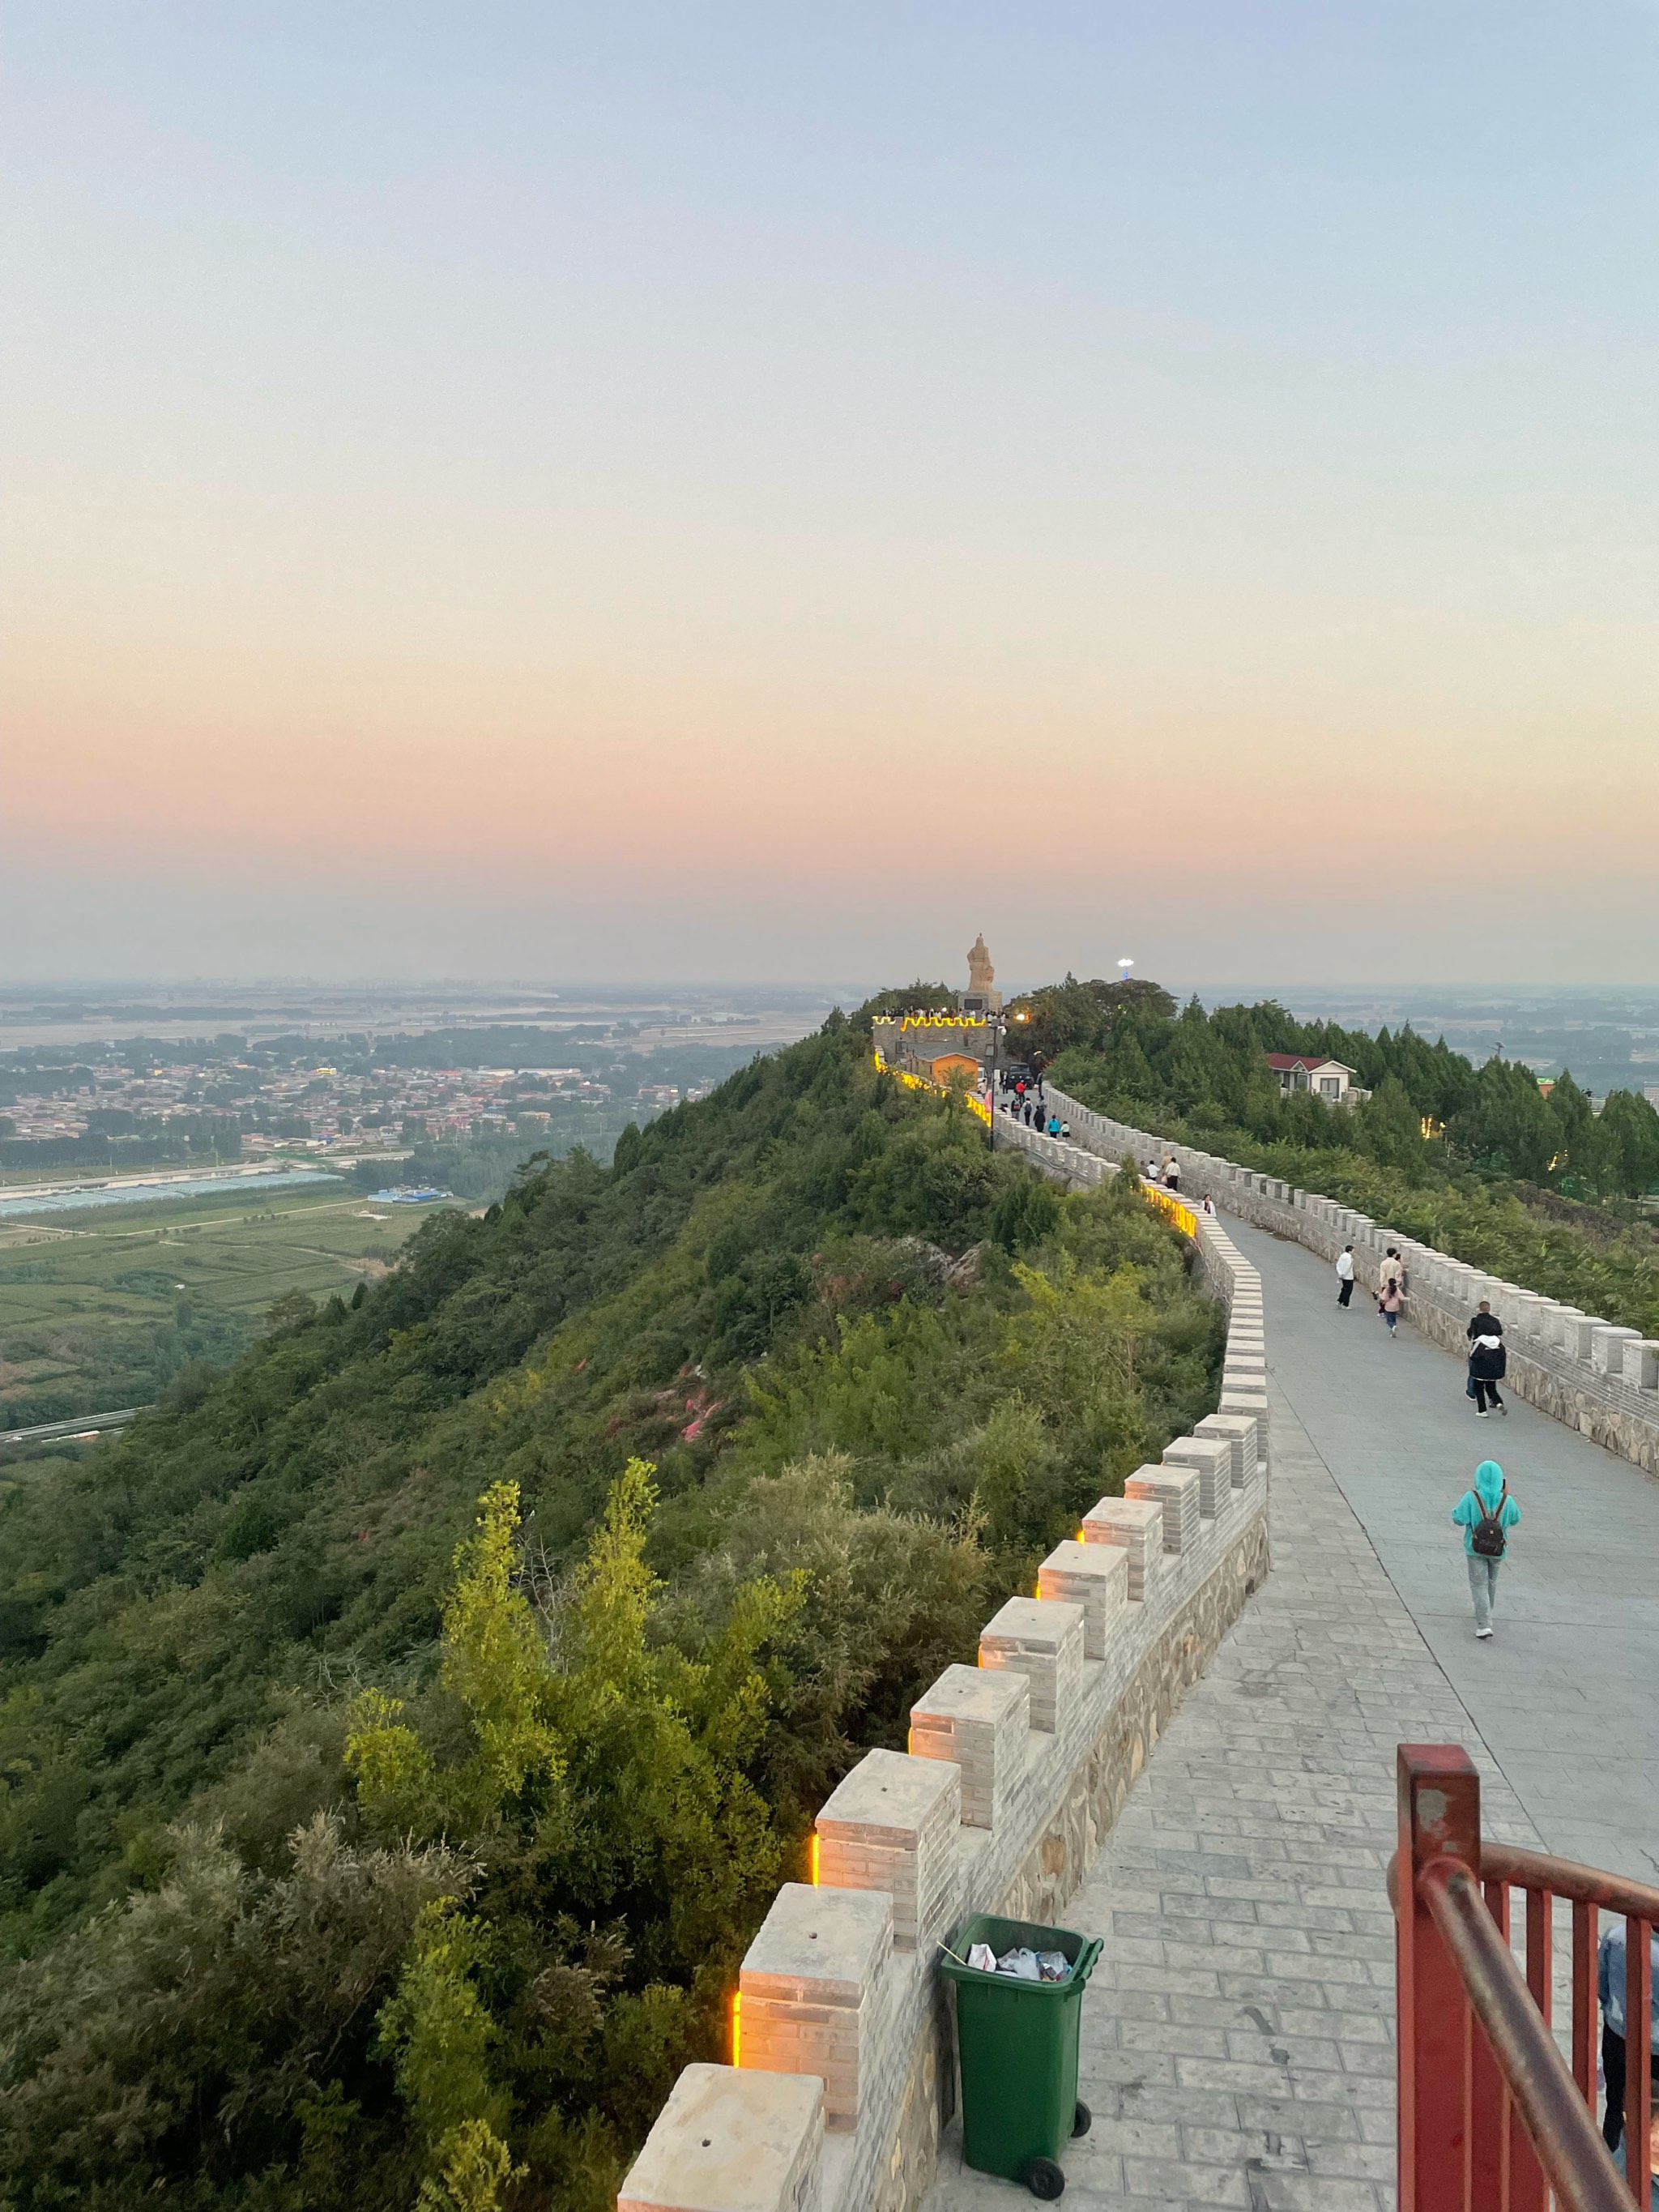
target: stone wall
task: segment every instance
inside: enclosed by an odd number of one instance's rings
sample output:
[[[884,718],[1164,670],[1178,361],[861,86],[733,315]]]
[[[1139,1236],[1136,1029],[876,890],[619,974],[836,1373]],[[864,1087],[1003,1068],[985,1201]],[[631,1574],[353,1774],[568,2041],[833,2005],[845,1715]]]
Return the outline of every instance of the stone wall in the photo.
[[[1352,1243],[1358,1282],[1374,1293],[1388,1247],[1396,1248],[1408,1267],[1406,1316],[1418,1329],[1460,1357],[1467,1353],[1467,1324],[1484,1297],[1502,1322],[1509,1361],[1504,1389],[1650,1473],[1659,1473],[1659,1341],[1482,1273],[1335,1201],[1100,1115],[1048,1085],[1048,1103],[1073,1127],[1072,1152],[1093,1151],[1104,1163],[1174,1156],[1181,1165],[1182,1197],[1194,1200],[1207,1193],[1218,1210],[1297,1242],[1334,1263],[1343,1246]],[[1022,1143],[1032,1134],[1001,1114],[995,1117],[994,1141]]]
[[[977,1667],[953,1666],[912,1707],[908,1753],[872,1751],[845,1778],[817,1816],[817,1883],[785,1885],[742,1963],[731,2066],[687,2069],[618,2196],[621,2212],[910,2212],[932,2182],[940,2132],[955,2106],[954,2045],[939,1949],[975,1911],[1059,1921],[1170,1717],[1267,1571],[1267,1424],[1261,1281],[1215,1220],[1201,1221],[1196,1237],[1200,1275],[1230,1311],[1221,1408],[1092,1511],[1042,1565],[1036,1595],[1011,1598],[982,1632]],[[1110,1170],[1096,1153],[1085,1171],[1044,1159],[1049,1171],[1084,1182]]]
[[[1025,1152],[1054,1179],[1078,1188],[1092,1187],[1116,1170],[1115,1165],[1095,1149],[1061,1139],[1051,1138],[1043,1131],[1025,1125],[1004,1110],[998,1109],[991,1118],[994,1146],[1016,1147]]]

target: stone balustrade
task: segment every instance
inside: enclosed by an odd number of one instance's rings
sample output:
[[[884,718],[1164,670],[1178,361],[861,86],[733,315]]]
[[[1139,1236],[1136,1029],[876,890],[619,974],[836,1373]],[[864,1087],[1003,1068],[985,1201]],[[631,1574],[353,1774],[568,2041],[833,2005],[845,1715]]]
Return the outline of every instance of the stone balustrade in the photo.
[[[618,2195],[622,2212],[908,2212],[926,2192],[956,2094],[953,2034],[938,1950],[974,1911],[1053,1923],[1081,1882],[1158,1736],[1267,1571],[1268,1441],[1260,1279],[1214,1219],[1204,1218],[1195,1237],[1199,1275],[1230,1313],[1224,1406],[1130,1480],[1138,1495],[1103,1499],[1041,1565],[1036,1595],[1011,1597],[982,1631],[976,1667],[951,1666],[912,1707],[908,1752],[871,1751],[832,1792],[817,1819],[817,1885],[785,1884],[743,1961],[734,2008],[732,2064],[686,2069]],[[1044,1164],[1079,1184],[1114,1171],[1099,1153],[1084,1172],[1063,1158]]]
[[[1467,1325],[1484,1297],[1503,1323],[1509,1359],[1504,1389],[1650,1472],[1659,1473],[1659,1341],[1490,1275],[1328,1198],[1101,1115],[1048,1085],[1045,1104],[1069,1124],[1073,1136],[1055,1169],[1079,1184],[1089,1179],[1068,1164],[1070,1153],[1094,1152],[1109,1171],[1121,1159],[1175,1158],[1180,1168],[1182,1200],[1195,1204],[1207,1195],[1218,1210],[1298,1242],[1332,1262],[1346,1244],[1353,1244],[1357,1280],[1371,1291],[1380,1285],[1382,1261],[1393,1245],[1408,1268],[1406,1316],[1419,1331],[1461,1357],[1467,1352]],[[1222,1407],[1255,1412],[1266,1397],[1259,1343],[1248,1346],[1241,1329],[1237,1356],[1231,1333]],[[1034,1133],[1000,1113],[993,1118],[993,1142],[1036,1151],[1027,1141]]]

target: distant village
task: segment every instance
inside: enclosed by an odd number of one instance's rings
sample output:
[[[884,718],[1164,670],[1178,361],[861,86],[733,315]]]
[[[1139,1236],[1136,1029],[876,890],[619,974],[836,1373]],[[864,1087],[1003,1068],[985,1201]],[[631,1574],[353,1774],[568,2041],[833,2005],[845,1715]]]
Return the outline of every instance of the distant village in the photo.
[[[117,1150],[144,1137],[186,1136],[194,1152],[241,1158],[304,1150],[358,1156],[421,1144],[515,1136],[532,1139],[586,1109],[629,1108],[649,1118],[713,1087],[644,1081],[629,1093],[576,1067],[432,1069],[392,1066],[347,1069],[305,1055],[280,1066],[236,1058],[134,1059],[117,1047],[104,1058],[69,1069],[0,1076],[0,1134],[15,1164],[21,1145],[84,1153],[100,1139]]]

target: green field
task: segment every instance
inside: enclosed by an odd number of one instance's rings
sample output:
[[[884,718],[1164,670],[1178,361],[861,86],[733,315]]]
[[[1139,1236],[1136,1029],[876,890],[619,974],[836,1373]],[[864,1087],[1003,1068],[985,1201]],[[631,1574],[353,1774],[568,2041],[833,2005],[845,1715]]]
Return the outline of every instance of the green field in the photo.
[[[0,1224],[0,1430],[150,1401],[191,1361],[223,1362],[256,1334],[272,1300],[295,1289],[320,1298],[381,1275],[433,1207],[377,1205],[341,1183],[315,1190],[284,1189],[252,1208],[246,1183],[216,1196],[106,1206]]]

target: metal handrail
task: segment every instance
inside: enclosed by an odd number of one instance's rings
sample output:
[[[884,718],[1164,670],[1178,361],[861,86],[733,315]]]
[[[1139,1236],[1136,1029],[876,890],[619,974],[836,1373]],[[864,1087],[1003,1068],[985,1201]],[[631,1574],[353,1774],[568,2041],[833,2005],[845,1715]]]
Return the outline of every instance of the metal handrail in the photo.
[[[1565,2212],[1629,2212],[1632,2201],[1567,2066],[1483,1897],[1480,1882],[1464,1864],[1451,1857],[1437,1857],[1420,1870],[1416,1886],[1457,1966],[1459,1975],[1513,2099],[1513,2105]],[[1491,1847],[1483,1847],[1483,1873]]]
[[[1486,1840],[1481,1833],[1480,1772],[1459,1745],[1401,1744],[1396,1753],[1399,1847],[1388,1872],[1396,1924],[1400,2212],[1544,2212],[1552,2198],[1562,2212],[1648,2212],[1653,2198],[1649,2156],[1654,2081],[1650,2051],[1652,1929],[1659,1923],[1659,1889],[1566,1860]],[[1596,2119],[1597,1921],[1604,1910],[1626,1921],[1626,2066],[1622,2107],[1627,2175],[1622,2179]],[[1571,1908],[1571,2067],[1553,2033],[1553,1904],[1559,1895]],[[1525,1897],[1525,1974],[1510,1947],[1510,1892]]]
[[[1652,1924],[1659,1923],[1659,1888],[1553,1856],[1482,1839],[1480,1866],[1483,1879],[1547,1892]]]

